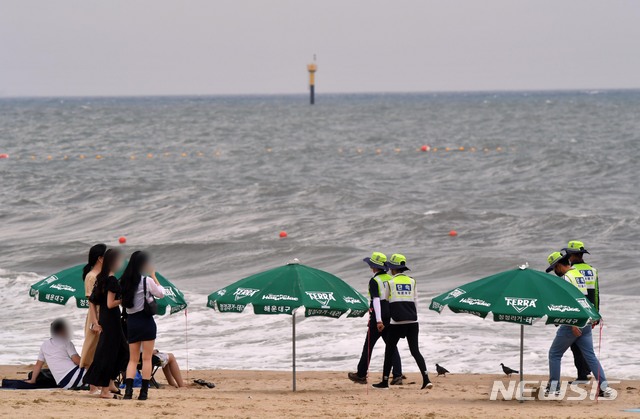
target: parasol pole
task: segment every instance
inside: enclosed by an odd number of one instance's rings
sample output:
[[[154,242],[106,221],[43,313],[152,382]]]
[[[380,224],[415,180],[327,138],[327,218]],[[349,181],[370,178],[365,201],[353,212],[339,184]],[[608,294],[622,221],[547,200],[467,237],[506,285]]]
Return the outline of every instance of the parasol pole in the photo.
[[[293,311],[292,316],[292,364],[293,370],[292,368],[293,375],[292,379],[293,379],[292,387],[294,392],[296,391],[296,324],[295,311]]]
[[[521,324],[520,337],[520,367],[519,369],[520,381],[519,385],[520,389],[520,402],[523,403],[524,401],[524,392],[523,369],[523,353],[524,347],[523,343],[524,337],[524,325]]]

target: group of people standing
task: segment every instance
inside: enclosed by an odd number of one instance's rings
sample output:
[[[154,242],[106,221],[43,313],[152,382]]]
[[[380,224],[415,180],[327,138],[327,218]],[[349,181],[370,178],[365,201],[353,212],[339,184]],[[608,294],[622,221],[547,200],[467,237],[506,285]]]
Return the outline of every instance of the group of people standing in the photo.
[[[367,333],[357,371],[348,374],[348,378],[356,383],[367,384],[367,374],[373,349],[377,341],[382,338],[386,344],[384,360],[382,381],[372,386],[378,389],[387,389],[391,385],[403,385],[402,365],[397,346],[401,338],[406,338],[410,351],[418,366],[423,378],[422,389],[431,389],[433,385],[428,376],[426,363],[419,349],[419,327],[417,311],[417,298],[416,281],[405,273],[409,270],[404,254],[394,254],[387,260],[386,254],[379,252],[373,252],[371,256],[362,260],[371,268],[373,275],[369,281],[370,315]]]
[[[120,393],[114,382],[120,373],[126,370],[124,399],[133,399],[133,382],[137,372],[137,365],[142,358],[142,385],[138,399],[146,401],[152,370],[152,359],[157,330],[154,318],[154,298],[164,298],[164,289],[159,283],[147,253],[140,251],[133,252],[120,279],[116,278],[115,273],[121,268],[123,261],[121,253],[116,249],[109,249],[103,244],[97,244],[90,249],[88,262],[83,271],[86,296],[89,300],[89,308],[85,328],[85,338],[79,367],[86,369],[83,380],[94,391],[100,387],[100,398],[111,398]],[[120,307],[125,308],[122,313]]]
[[[373,388],[384,389],[392,385],[403,385],[402,363],[397,347],[400,338],[406,338],[411,354],[414,358],[423,376],[423,388],[433,388],[428,376],[426,364],[420,352],[418,342],[419,328],[416,302],[417,294],[415,280],[405,274],[409,269],[406,264],[406,258],[400,254],[394,254],[388,261],[385,254],[377,251],[363,260],[371,268],[373,275],[369,281],[370,313],[367,333],[356,372],[347,373],[351,381],[362,384],[366,384],[372,352],[377,341],[382,338],[386,345],[385,350],[382,382],[373,384]],[[593,373],[599,384],[600,396],[607,397],[611,391],[607,384],[606,376],[594,352],[592,336],[592,329],[599,323],[595,322],[581,328],[567,325],[559,326],[554,340],[549,351],[549,364],[550,376],[547,394],[558,393],[561,369],[561,358],[569,347],[573,352],[578,378],[570,383],[585,384],[590,381],[589,374]],[[552,253],[548,258],[549,265],[547,272],[553,272],[578,288],[598,311],[600,303],[598,270],[584,261],[584,255],[589,254],[582,241],[571,241],[561,251]]]
[[[580,384],[587,384],[590,380],[589,374],[593,373],[599,385],[599,396],[608,397],[612,391],[608,386],[604,371],[594,351],[592,333],[592,329],[596,327],[599,322],[594,322],[581,328],[575,326],[563,325],[559,326],[556,335],[549,351],[549,364],[550,376],[546,394],[558,394],[561,374],[561,360],[565,352],[570,348],[574,356],[574,361],[577,371],[577,378],[569,383]],[[584,255],[589,253],[581,241],[574,240],[569,242],[567,246],[560,251],[551,253],[548,258],[549,266],[546,271],[553,272],[577,288],[599,312],[600,306],[599,279],[597,270],[584,261]]]

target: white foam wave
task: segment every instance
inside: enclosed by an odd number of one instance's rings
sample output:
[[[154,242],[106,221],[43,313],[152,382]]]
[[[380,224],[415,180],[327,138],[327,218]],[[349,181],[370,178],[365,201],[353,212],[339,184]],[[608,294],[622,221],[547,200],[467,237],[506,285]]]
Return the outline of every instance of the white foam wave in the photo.
[[[222,314],[206,307],[206,296],[185,291],[190,307],[187,315],[182,313],[158,318],[158,348],[175,353],[184,368],[188,362],[191,369],[211,368],[289,370],[291,366],[291,317],[284,315],[255,315],[249,310],[240,314]],[[440,315],[426,309],[431,297],[423,296],[419,304],[421,327],[420,337],[421,349],[431,370],[436,362],[457,373],[500,373],[500,362],[516,368],[519,360],[519,326],[500,323],[445,311]],[[82,333],[86,311],[76,308],[73,302],[64,307],[32,300],[28,294],[29,286],[40,278],[32,273],[13,273],[0,270],[0,282],[4,291],[0,295],[0,305],[6,314],[0,317],[0,364],[26,364],[34,362],[41,341],[47,337],[49,324],[55,317],[66,317],[74,329],[74,341],[79,351],[82,344]],[[366,335],[366,319],[297,318],[297,366],[302,370],[354,370]],[[610,378],[640,378],[640,354],[637,350],[640,338],[629,332],[629,327],[640,320],[637,308],[640,303],[640,297],[608,296],[603,311],[606,324],[603,330],[600,360]],[[539,323],[525,329],[525,372],[529,374],[546,374],[548,370],[547,352],[555,333],[555,328]],[[402,340],[400,349],[405,371],[416,372],[417,368],[409,353],[406,343]],[[371,371],[381,371],[383,357],[383,345],[375,347]],[[572,355],[568,352],[563,361],[563,371],[570,376],[574,373]],[[593,340],[597,348],[599,340],[596,329]]]

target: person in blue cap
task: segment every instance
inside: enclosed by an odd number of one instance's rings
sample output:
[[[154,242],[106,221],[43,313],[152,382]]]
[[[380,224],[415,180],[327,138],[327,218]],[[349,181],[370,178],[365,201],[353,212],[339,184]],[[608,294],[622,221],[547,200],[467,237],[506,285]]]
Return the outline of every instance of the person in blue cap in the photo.
[[[391,319],[388,330],[383,371],[383,377],[381,382],[372,386],[378,389],[389,389],[389,375],[391,367],[393,353],[397,351],[397,344],[401,338],[406,338],[411,354],[414,358],[423,377],[422,389],[432,389],[433,385],[428,376],[426,363],[419,349],[419,326],[417,312],[417,300],[416,281],[404,273],[409,270],[406,264],[406,257],[400,254],[393,254],[386,264],[393,276],[386,284]]]
[[[363,259],[364,262],[368,264],[374,274],[369,281],[370,311],[370,315],[368,323],[368,331],[364,343],[360,360],[357,368],[357,372],[350,372],[347,377],[352,381],[361,384],[367,384],[367,373],[369,368],[372,352],[377,341],[381,338],[386,342],[387,338],[387,328],[390,324],[389,303],[387,299],[385,288],[386,283],[391,279],[391,275],[388,274],[386,264],[387,256],[380,252],[373,252],[371,256]],[[391,382],[392,385],[402,385],[403,376],[400,356],[397,347],[393,355],[393,378]]]

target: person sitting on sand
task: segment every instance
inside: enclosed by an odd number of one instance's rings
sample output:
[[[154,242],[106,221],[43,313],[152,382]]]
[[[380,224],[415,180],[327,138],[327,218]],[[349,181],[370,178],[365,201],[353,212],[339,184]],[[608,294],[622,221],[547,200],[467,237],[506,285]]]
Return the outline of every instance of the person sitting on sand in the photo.
[[[153,354],[156,357],[160,360],[161,366],[166,379],[169,385],[178,388],[186,387],[186,385],[183,381],[180,368],[175,357],[173,353],[165,353],[161,352],[156,349]]]
[[[34,367],[31,379],[25,381],[35,385],[37,378],[41,371],[44,364],[47,364],[58,386],[64,389],[74,389],[82,386],[82,380],[85,373],[85,369],[79,367],[80,361],[80,357],[77,352],[74,345],[71,341],[68,327],[66,323],[63,319],[57,319],[52,322],[50,327],[51,333],[51,338],[46,340],[41,346],[37,361]]]

